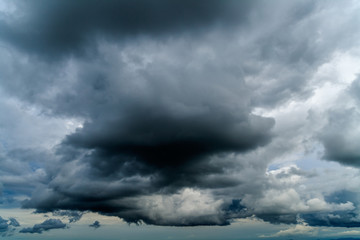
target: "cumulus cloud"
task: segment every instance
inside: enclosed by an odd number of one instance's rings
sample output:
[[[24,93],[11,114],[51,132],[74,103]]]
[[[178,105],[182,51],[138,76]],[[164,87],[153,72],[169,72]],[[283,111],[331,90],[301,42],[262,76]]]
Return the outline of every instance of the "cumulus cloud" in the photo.
[[[40,234],[44,231],[48,231],[52,229],[62,229],[66,227],[66,223],[65,225],[60,219],[49,219],[39,224],[36,224],[32,227],[20,229],[20,233],[32,233],[30,234],[36,233]]]
[[[296,174],[288,174],[299,168],[294,166],[290,166],[267,172],[270,179],[266,182],[269,184],[260,196],[252,195],[248,195],[241,200],[241,205],[246,206],[248,211],[258,217],[268,222],[276,224],[280,223],[295,224],[300,220],[309,226],[341,226],[354,227],[358,226],[359,220],[358,206],[359,200],[359,195],[356,191],[343,190],[345,182],[350,181],[354,176],[343,176],[343,180],[338,186],[334,185],[328,188],[329,180],[319,174],[313,175],[312,173],[310,178],[306,177],[309,173],[300,172]],[[359,174],[356,169],[353,174]]]
[[[178,193],[166,196],[158,194],[145,197],[138,200],[134,199],[128,199],[133,202],[134,200],[137,211],[128,211],[124,219],[129,222],[136,222],[140,219],[144,222],[150,224],[154,224],[176,226],[212,225],[224,225],[228,224],[227,219],[219,214],[219,211],[223,202],[220,200],[215,200],[209,195],[206,192],[196,191],[192,189],[185,189]]]
[[[54,216],[68,216],[70,223],[79,220],[83,211],[92,211],[121,218],[130,223],[181,226],[206,225],[228,225],[233,218],[255,216],[272,223],[296,223],[299,215],[312,226],[329,225],[358,226],[358,198],[349,198],[343,201],[333,201],[330,196],[346,187],[336,185],[315,188],[313,182],[324,185],[326,174],[300,169],[296,164],[271,170],[271,164],[303,157],[314,149],[308,146],[324,146],[324,158],[357,167],[358,147],[357,108],[332,108],[324,104],[314,104],[319,94],[318,89],[335,80],[320,73],[338,52],[354,49],[358,46],[358,5],[319,1],[277,1],[270,3],[263,1],[156,1],[63,1],[39,1],[35,4],[22,1],[14,2],[14,13],[0,14],[0,38],[5,47],[1,48],[0,69],[2,73],[0,89],[14,100],[0,106],[9,111],[9,115],[0,117],[6,124],[2,139],[22,133],[34,141],[29,145],[17,137],[9,138],[15,147],[7,148],[4,143],[1,173],[6,173],[0,179],[6,189],[26,188],[20,192],[28,197],[21,206],[35,209],[39,212],[53,212]],[[58,219],[50,219],[31,228],[24,228],[21,232],[37,233],[67,226]],[[346,94],[356,101],[357,81]],[[300,232],[311,227],[303,225],[292,230]],[[12,125],[12,119],[24,119],[22,124]],[[25,112],[12,106],[29,106]],[[21,179],[13,177],[19,173],[24,182],[16,184]],[[341,179],[351,179],[350,175]]]

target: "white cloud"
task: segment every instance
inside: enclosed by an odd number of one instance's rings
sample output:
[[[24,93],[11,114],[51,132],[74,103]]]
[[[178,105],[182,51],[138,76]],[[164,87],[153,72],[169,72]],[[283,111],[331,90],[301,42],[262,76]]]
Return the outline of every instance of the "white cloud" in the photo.
[[[140,208],[147,212],[149,218],[153,221],[160,223],[176,224],[181,218],[184,225],[191,224],[200,221],[196,219],[204,218],[213,219],[212,221],[221,224],[223,219],[216,220],[221,206],[224,202],[221,200],[215,200],[210,194],[205,191],[202,191],[190,188],[185,188],[178,193],[167,195],[156,195],[141,197],[135,200]]]

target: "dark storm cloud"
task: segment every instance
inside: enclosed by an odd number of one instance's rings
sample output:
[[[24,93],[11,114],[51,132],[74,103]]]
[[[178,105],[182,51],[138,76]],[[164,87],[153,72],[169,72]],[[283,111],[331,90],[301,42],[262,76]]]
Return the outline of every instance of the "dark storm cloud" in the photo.
[[[143,0],[122,0],[118,1],[112,0],[103,2],[95,0],[87,0],[73,1],[69,0],[59,1],[54,0],[48,1],[41,0],[34,3],[26,1],[16,1],[18,9],[17,13],[23,17],[11,23],[4,21],[0,22],[0,37],[27,51],[50,57],[57,57],[65,54],[86,51],[87,44],[91,42],[90,38],[97,37],[119,37],[123,38],[136,35],[161,35],[187,31],[194,33],[215,24],[231,25],[236,20],[244,18],[248,13],[249,6],[251,1],[238,1],[228,0],[224,1],[208,0],[188,1],[174,0],[170,1],[162,0],[154,2]]]
[[[20,233],[36,233],[40,234],[44,231],[47,231],[53,229],[62,229],[66,227],[66,224],[62,223],[62,221],[58,219],[49,219],[39,224],[35,224],[33,227],[29,228],[24,228],[20,230]]]
[[[93,227],[95,229],[99,228],[101,226],[99,221],[96,220],[94,223],[89,225],[89,227]]]
[[[325,153],[324,158],[330,160],[336,161],[343,164],[358,167],[360,166],[360,153],[359,142],[360,138],[358,134],[360,133],[360,129],[358,127],[358,122],[360,119],[360,115],[356,108],[350,108],[346,109],[339,109],[333,110],[328,112],[328,123],[322,131],[320,135],[320,139],[323,143],[325,148]]]
[[[269,140],[269,136],[263,133],[272,127],[274,123],[271,119],[267,119],[255,116],[243,116],[239,114],[224,112],[222,110],[210,107],[208,111],[191,116],[177,116],[158,106],[140,106],[133,112],[129,112],[125,119],[120,119],[113,122],[109,122],[89,124],[85,124],[83,129],[67,137],[64,144],[80,148],[93,149],[101,150],[110,156],[119,154],[129,158],[133,158],[143,162],[152,166],[178,166],[210,154],[221,152],[244,151],[266,144]]]
[[[59,116],[79,116],[87,119],[82,127],[72,134],[68,135],[58,147],[57,152],[60,161],[47,171],[52,180],[49,184],[49,190],[36,192],[31,200],[24,202],[24,207],[34,207],[41,211],[50,211],[60,209],[97,211],[105,214],[118,216],[132,222],[142,221],[153,224],[172,225],[199,225],[224,224],[228,221],[212,211],[201,216],[190,216],[182,222],[172,219],[168,222],[166,218],[150,219],[142,203],[136,203],[127,197],[144,197],[158,193],[173,194],[185,187],[212,188],[224,188],[236,186],[240,182],[233,176],[224,176],[227,169],[235,165],[223,159],[230,153],[244,153],[266,145],[271,141],[274,120],[253,114],[249,105],[250,92],[246,87],[242,76],[236,68],[235,63],[210,62],[202,63],[196,52],[187,51],[188,44],[180,40],[175,48],[165,45],[160,47],[150,41],[145,40],[140,43],[149,54],[158,53],[152,63],[142,66],[145,60],[141,49],[132,49],[131,44],[122,51],[126,58],[121,59],[111,53],[103,55],[111,58],[114,57],[114,63],[101,56],[95,60],[75,62],[76,76],[69,91],[61,91],[52,98],[47,100],[37,99],[35,101]],[[169,57],[176,56],[180,64],[168,60],[168,52],[174,51]],[[193,66],[185,67],[186,61],[195,61]],[[218,54],[222,54],[222,49],[217,49]],[[67,87],[58,82],[60,88]],[[195,44],[201,46],[201,41]]]
[[[29,199],[23,202],[23,207],[36,208],[38,212],[53,212],[55,216],[67,216],[76,221],[81,215],[78,211],[92,211],[121,218],[130,223],[144,222],[149,224],[179,226],[210,225],[228,225],[232,218],[256,216],[272,223],[295,223],[299,207],[305,205],[295,190],[283,191],[281,183],[270,184],[271,179],[264,175],[272,159],[288,150],[284,146],[297,145],[286,135],[280,144],[267,151],[263,150],[277,137],[273,134],[275,119],[255,114],[256,107],[275,108],[278,104],[287,103],[294,99],[303,100],[310,96],[313,90],[309,80],[321,65],[338,49],[351,43],[353,24],[348,28],[332,24],[334,8],[321,2],[257,1],[155,1],[65,1],[16,2],[21,18],[5,19],[0,21],[0,38],[12,48],[7,54],[0,67],[3,74],[1,87],[10,94],[41,109],[41,114],[52,117],[80,119],[82,126],[66,136],[56,148],[56,156],[49,156],[46,172]],[[33,233],[66,226],[59,220],[51,219],[21,231]],[[295,176],[312,177],[296,168],[276,176],[282,181]],[[353,16],[348,15],[343,25],[356,21]],[[62,60],[48,63],[43,59]],[[324,16],[315,11],[324,9]],[[325,147],[329,138],[324,134]],[[335,134],[330,126],[329,134]],[[283,197],[273,201],[279,194]]]

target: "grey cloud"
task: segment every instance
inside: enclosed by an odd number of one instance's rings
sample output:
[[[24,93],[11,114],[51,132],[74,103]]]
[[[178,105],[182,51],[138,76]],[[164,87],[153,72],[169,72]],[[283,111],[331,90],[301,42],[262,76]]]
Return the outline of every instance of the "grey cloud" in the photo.
[[[360,119],[360,115],[356,108],[351,108],[347,109],[339,109],[333,110],[328,112],[328,123],[320,133],[320,139],[323,143],[325,148],[325,153],[324,158],[342,163],[342,164],[354,166],[358,167],[360,163],[359,159],[360,157],[360,144],[359,146],[360,138],[360,130],[357,123]]]
[[[161,106],[147,107],[141,106],[136,112],[132,113],[128,112],[128,116],[124,119],[114,120],[114,122],[108,121],[100,123],[85,124],[83,129],[67,137],[63,144],[81,148],[104,150],[104,154],[113,155],[119,154],[137,159],[151,165],[170,166],[176,166],[206,155],[219,152],[244,151],[263,145],[268,142],[269,136],[262,134],[272,127],[274,123],[272,119],[267,119],[255,116],[243,116],[211,108],[203,113],[197,113],[192,116],[176,116],[176,114],[168,113],[166,109],[161,109]]]
[[[99,228],[101,226],[99,221],[96,220],[94,223],[89,225],[89,227],[93,227],[95,229]]]
[[[23,27],[22,22],[2,22],[0,26],[1,37],[11,50],[1,49],[8,56],[1,61],[0,70],[4,75],[0,87],[9,94],[41,110],[42,115],[51,118],[80,119],[84,124],[62,139],[54,155],[50,155],[44,166],[46,174],[36,185],[31,198],[23,202],[23,207],[36,208],[38,212],[53,211],[55,215],[64,216],[78,217],[78,211],[92,211],[121,218],[130,223],[144,222],[149,224],[182,226],[205,225],[227,225],[233,218],[255,216],[273,223],[294,223],[298,212],[318,211],[300,197],[301,193],[289,180],[292,176],[310,178],[315,175],[295,168],[280,173],[272,179],[266,175],[266,169],[273,159],[293,150],[300,142],[295,135],[303,133],[299,129],[284,130],[279,137],[274,133],[275,119],[254,113],[256,107],[274,108],[295,99],[300,101],[310,96],[313,90],[309,80],[321,65],[337,50],[353,44],[355,13],[347,14],[342,23],[328,28],[329,23],[340,8],[324,2],[257,1],[250,3],[242,1],[205,1],[192,2],[182,1],[161,1],[156,3],[145,1],[85,1],[69,1],[65,0],[34,4],[19,0],[18,11],[26,13],[24,20],[34,28]],[[42,225],[64,226],[59,219],[22,230],[26,232],[42,232]],[[327,209],[338,206],[318,199]],[[196,207],[190,214],[181,206]],[[330,125],[324,132],[336,135]],[[191,34],[184,34],[190,26]],[[321,138],[326,142],[328,138],[326,134]],[[55,63],[43,60],[60,60]],[[43,139],[51,138],[44,133]]]
[[[215,24],[231,25],[234,19],[243,19],[248,14],[251,1],[234,1],[230,0],[224,1],[179,1],[181,0],[151,2],[144,0],[129,1],[129,0],[99,2],[95,0],[85,1],[38,1],[30,5],[27,1],[16,1],[17,7],[17,14],[22,14],[22,19],[9,23],[3,20],[0,25],[1,37],[20,48],[46,56],[55,57],[68,53],[85,52],[89,50],[85,48],[94,36],[103,36],[124,38],[136,35],[161,35],[170,33],[183,32],[193,28],[193,33]]]
[[[15,228],[20,226],[19,222],[14,218],[4,219],[0,216],[0,236],[4,237],[13,235]]]
[[[97,68],[103,59],[85,64],[79,62],[78,74],[81,78],[76,79],[70,92],[60,92],[54,100],[40,102],[60,115],[78,114],[89,119],[74,133],[67,136],[57,150],[63,169],[55,169],[53,179],[49,185],[52,190],[45,193],[33,194],[33,199],[26,202],[24,206],[37,208],[41,210],[66,209],[98,211],[121,216],[126,216],[120,212],[133,207],[131,203],[125,201],[118,206],[111,201],[121,197],[141,196],[160,192],[171,194],[185,187],[217,188],[235,186],[239,182],[234,178],[223,178],[222,174],[229,163],[219,160],[215,164],[211,159],[223,153],[225,157],[230,152],[247,152],[265,145],[271,141],[271,130],[275,120],[252,114],[249,106],[248,93],[241,78],[236,78],[231,72],[221,79],[222,67],[215,64],[203,65],[200,61],[200,69],[190,67],[188,73],[182,73],[182,67],[160,58],[145,68],[134,73],[130,67],[133,63],[122,60],[120,65],[112,64],[100,68],[101,74],[89,70],[89,64]],[[180,53],[186,46],[180,41],[180,48],[171,50]],[[193,54],[189,52],[185,54],[183,61],[190,60]],[[144,42],[145,50],[154,53],[152,49]],[[166,52],[171,49],[165,45],[160,51]],[[130,54],[133,50],[124,48],[124,54]],[[136,51],[130,55],[140,54]],[[105,185],[108,191],[103,191]],[[224,79],[224,83],[219,80]]]
[[[66,134],[65,120],[61,120],[57,118],[50,118],[40,113],[37,108],[10,96],[3,91],[3,86],[1,83],[0,90],[1,94],[0,101],[0,111],[7,114],[1,114],[0,119],[0,163],[1,167],[0,172],[0,190],[3,194],[0,197],[0,203],[2,207],[19,207],[20,203],[19,196],[30,195],[33,190],[38,186],[42,184],[46,184],[49,180],[45,171],[45,166],[51,165],[51,161],[54,157],[51,148],[60,138]],[[1,61],[5,60],[1,58]]]
[[[357,77],[352,83],[349,89],[350,94],[359,102],[360,102],[360,75],[357,76]]]
[[[328,212],[326,213],[301,214],[301,216],[309,225],[314,226],[318,226],[339,227],[358,227],[360,226],[360,222],[359,220],[355,220],[357,216],[358,215],[352,212]]]
[[[285,172],[280,172],[282,173],[277,174],[277,178],[287,178],[293,176],[299,176],[312,177],[316,176],[316,173],[314,172],[309,172],[299,169],[300,168],[291,167],[289,171]]]
[[[47,231],[53,229],[62,229],[66,227],[66,224],[62,223],[62,221],[58,219],[49,219],[39,224],[35,224],[33,227],[29,228],[24,228],[20,230],[20,233],[36,233],[40,234],[44,231]]]
[[[332,108],[327,111],[325,116],[327,121],[323,128],[319,132],[317,137],[324,146],[324,159],[338,162],[342,164],[355,167],[359,167],[360,161],[360,147],[359,143],[360,139],[360,129],[357,124],[360,120],[359,107],[359,84],[360,80],[358,75],[349,86],[343,90],[339,99],[342,98]]]
[[[0,162],[1,166],[0,175],[0,182],[3,187],[3,195],[0,194],[0,204],[4,207],[16,207],[20,206],[21,200],[17,199],[18,196],[30,195],[33,190],[38,186],[45,183],[49,180],[41,162],[45,158],[49,156],[45,153],[30,149],[14,149],[4,154],[0,155]]]
[[[10,226],[19,227],[20,225],[20,223],[14,218],[9,218],[10,223],[9,224]]]
[[[306,84],[318,66],[325,62],[334,51],[353,44],[349,42],[357,31],[352,31],[337,25],[330,29],[320,16],[316,14],[316,10],[327,9],[329,15],[333,14],[337,8],[331,8],[321,1],[314,3],[309,1],[288,3],[281,1],[271,4],[261,1],[250,4],[240,1],[233,3],[226,1],[211,1],[215,6],[219,4],[236,12],[254,12],[258,18],[252,19],[247,28],[240,28],[233,31],[214,26],[210,28],[204,33],[196,35],[184,35],[164,40],[142,37],[125,41],[121,44],[100,40],[92,49],[97,49],[97,53],[83,61],[84,72],[71,78],[87,78],[86,83],[80,81],[78,86],[74,86],[74,82],[69,82],[65,73],[72,70],[63,62],[54,65],[42,63],[38,58],[31,58],[31,68],[27,67],[26,61],[19,64],[16,50],[12,57],[7,57],[4,63],[4,73],[8,73],[11,69],[10,59],[14,58],[15,63],[20,68],[4,76],[11,75],[12,81],[3,81],[14,95],[21,95],[28,101],[40,102],[56,113],[60,110],[62,114],[87,116],[89,109],[83,104],[84,100],[91,105],[95,104],[93,110],[97,109],[100,105],[114,100],[111,95],[106,95],[114,85],[114,77],[109,76],[109,71],[114,72],[123,80],[131,78],[135,78],[142,82],[148,82],[149,78],[160,78],[158,84],[170,77],[176,76],[193,79],[211,77],[224,78],[245,78],[246,93],[253,93],[245,100],[253,106],[264,106],[271,107],[277,104],[285,102],[290,98],[301,99],[310,96],[312,92],[312,88]],[[152,61],[156,64],[149,64],[150,69],[141,67],[147,64],[147,53],[154,56],[154,52],[163,54],[168,55],[167,62]],[[45,15],[37,12],[57,5],[63,5],[56,0],[51,4],[43,4],[41,9],[31,4],[30,8],[36,17]],[[115,53],[102,52],[100,48],[104,45],[113,44],[118,45],[112,50],[122,54],[126,60],[118,58]],[[340,23],[353,27],[355,20],[351,14]],[[68,4],[62,4],[77,13],[81,4],[76,3]],[[203,71],[186,73],[185,69],[192,70],[189,65],[201,67]],[[62,89],[55,99],[48,98],[48,92],[57,92],[58,87]],[[34,76],[32,81],[20,81],[24,74]],[[79,87],[84,94],[78,96],[79,91],[72,91],[66,87],[71,84],[74,90]],[[340,29],[345,31],[342,38],[335,37]],[[51,18],[62,19],[62,14],[51,14]],[[96,59],[103,59],[103,55],[107,61],[93,61],[90,65],[86,62]],[[284,20],[279,22],[272,14],[281,16]],[[129,72],[134,66],[136,74],[123,74]],[[112,64],[116,65],[116,69],[105,67]],[[271,23],[268,27],[264,28],[264,21]],[[60,32],[65,28],[51,28]],[[150,86],[155,86],[155,80],[151,80]],[[139,52],[133,49],[134,44],[139,48]],[[176,68],[168,62],[178,63]],[[192,42],[190,51],[187,42]],[[159,84],[158,89],[167,89]],[[181,41],[185,41],[184,46],[180,46]],[[92,37],[88,42],[95,41]],[[214,8],[221,12],[221,8]],[[170,47],[158,48],[166,45]],[[152,47],[155,52],[149,51]],[[290,54],[295,55],[289,59]],[[234,22],[239,22],[235,17]],[[148,49],[142,47],[148,45]],[[225,86],[231,87],[224,82]]]
[[[339,211],[318,213],[306,214],[300,216],[308,223],[313,226],[321,226],[344,227],[360,227],[360,217],[357,210],[359,206],[360,202],[360,197],[359,193],[346,190],[342,190],[340,191],[334,192],[326,197],[326,200],[331,203],[345,203],[349,201],[355,203],[355,209],[352,211]]]
[[[264,182],[267,186],[261,190],[261,195],[248,195],[239,201],[239,205],[244,212],[248,214],[241,213],[240,216],[255,216],[265,221],[275,224],[298,224],[300,219],[310,226],[356,227],[358,226],[360,217],[358,212],[359,200],[359,194],[356,188],[352,190],[345,190],[344,185],[349,181],[358,181],[352,176],[344,175],[342,180],[330,173],[326,173],[337,180],[332,180],[322,177],[318,174],[310,174],[311,172],[303,172],[300,176],[296,168],[286,167],[286,168],[272,171],[268,173],[269,180]],[[333,170],[340,171],[339,168]],[[358,172],[354,170],[356,176]]]
[[[83,214],[83,212],[77,211],[61,210],[57,210],[52,212],[53,216],[64,216],[68,218],[70,223],[76,222],[80,220]]]
[[[340,190],[342,191],[337,191],[332,193],[329,195],[327,195],[325,199],[329,202],[334,203],[344,203],[348,201],[353,202],[359,203],[360,197],[359,193],[347,190]]]
[[[18,199],[19,196],[29,195],[40,185],[46,184],[49,180],[48,175],[45,171],[46,161],[54,156],[46,151],[31,149],[14,149],[0,155],[0,162],[1,166],[0,173],[0,182],[3,187],[3,193],[0,197],[2,207],[19,207],[22,200]]]
[[[296,224],[298,219],[298,214],[296,213],[292,213],[290,214],[261,214],[255,215],[259,218],[267,222],[269,222],[273,224]]]

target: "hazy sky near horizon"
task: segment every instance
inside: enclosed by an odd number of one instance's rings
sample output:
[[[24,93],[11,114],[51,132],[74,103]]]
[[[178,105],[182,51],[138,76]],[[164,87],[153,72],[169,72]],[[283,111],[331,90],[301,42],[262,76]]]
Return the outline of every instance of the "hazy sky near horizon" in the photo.
[[[116,1],[72,0],[0,0],[0,236],[16,239],[99,239],[142,239],[149,236],[155,239],[340,239],[360,237],[360,24],[360,2],[353,0],[306,1],[264,0],[247,1],[225,0],[122,0]]]

